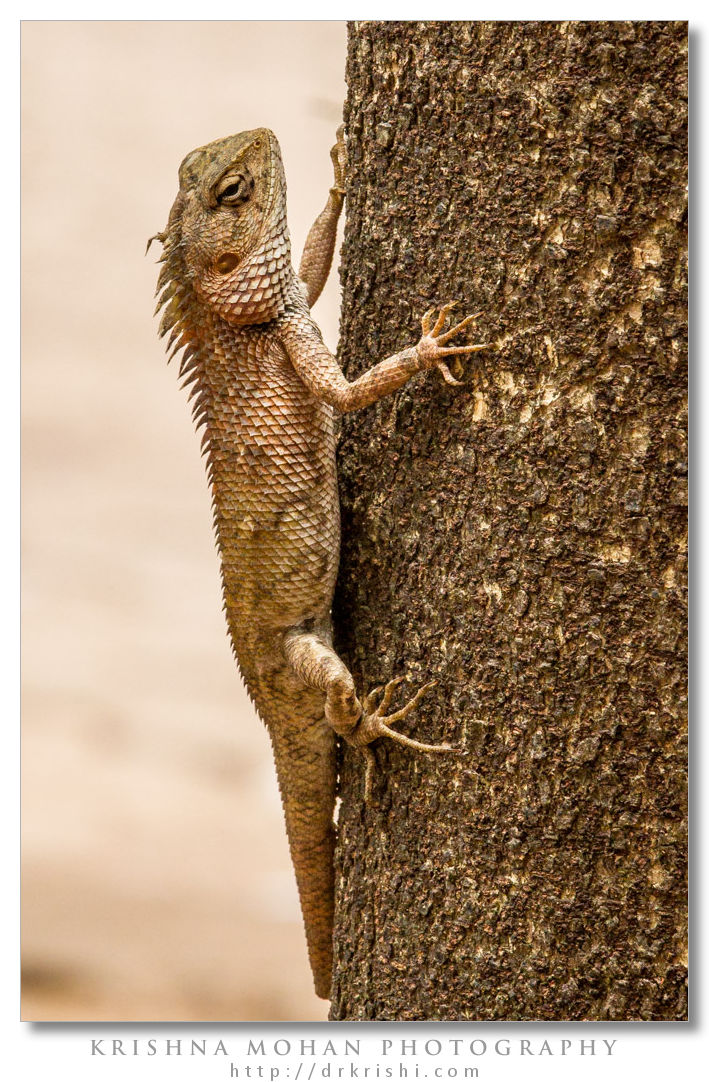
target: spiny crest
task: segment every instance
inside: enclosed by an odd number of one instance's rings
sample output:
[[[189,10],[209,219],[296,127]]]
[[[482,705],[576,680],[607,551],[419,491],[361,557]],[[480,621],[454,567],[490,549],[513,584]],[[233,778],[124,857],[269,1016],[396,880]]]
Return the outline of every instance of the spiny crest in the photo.
[[[166,230],[155,235],[148,243],[148,248],[154,238],[163,244],[163,252],[158,261],[161,265],[156,290],[157,302],[155,314],[162,312],[159,328],[160,338],[169,334],[167,343],[168,363],[177,355],[181,353],[178,376],[182,379],[182,387],[191,387],[189,397],[192,401],[192,414],[198,430],[208,420],[210,403],[208,391],[201,379],[204,367],[199,341],[196,331],[196,302],[185,267],[181,229],[181,213],[182,201],[179,195],[171,211]],[[204,453],[208,453],[208,437],[206,432],[202,443]]]
[[[163,244],[163,252],[158,262],[163,264],[159,273],[156,290],[157,302],[155,314],[164,308],[159,328],[160,338],[172,330],[168,348],[179,334],[185,337],[185,344],[188,339],[184,334],[185,322],[190,304],[190,290],[185,285],[185,269],[182,251],[178,199],[172,209],[167,229],[151,238],[148,245],[156,238]]]

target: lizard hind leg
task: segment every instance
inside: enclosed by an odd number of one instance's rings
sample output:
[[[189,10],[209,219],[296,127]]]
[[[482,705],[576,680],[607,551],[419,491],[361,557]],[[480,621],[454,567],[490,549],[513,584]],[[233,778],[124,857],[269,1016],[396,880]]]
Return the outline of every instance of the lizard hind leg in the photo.
[[[376,688],[366,696],[362,704],[357,698],[352,675],[324,637],[301,629],[291,629],[284,638],[284,653],[293,670],[308,686],[320,688],[325,694],[325,717],[334,730],[348,743],[362,752],[366,761],[365,788],[365,800],[368,801],[371,795],[373,773],[376,761],[370,745],[373,741],[384,737],[414,750],[431,753],[458,753],[456,749],[447,744],[427,744],[408,737],[389,726],[411,714],[423,696],[436,682],[431,682],[420,688],[408,702],[391,714],[387,713],[394,690],[405,678],[399,677],[388,682],[384,688]],[[378,706],[373,705],[381,693],[381,700]]]

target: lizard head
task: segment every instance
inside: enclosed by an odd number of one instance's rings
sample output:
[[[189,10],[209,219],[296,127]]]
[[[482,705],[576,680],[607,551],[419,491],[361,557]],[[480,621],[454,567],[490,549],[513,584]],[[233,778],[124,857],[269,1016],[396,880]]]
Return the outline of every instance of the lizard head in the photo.
[[[160,303],[168,303],[167,317],[174,316],[172,323],[189,321],[187,309],[194,304],[210,307],[228,321],[239,325],[265,322],[276,317],[283,308],[285,295],[293,275],[290,259],[290,244],[286,218],[286,188],[280,149],[273,133],[264,127],[224,138],[194,150],[183,160],[179,172],[179,189],[165,232],[157,235],[164,245],[163,270],[158,288],[168,284]]]

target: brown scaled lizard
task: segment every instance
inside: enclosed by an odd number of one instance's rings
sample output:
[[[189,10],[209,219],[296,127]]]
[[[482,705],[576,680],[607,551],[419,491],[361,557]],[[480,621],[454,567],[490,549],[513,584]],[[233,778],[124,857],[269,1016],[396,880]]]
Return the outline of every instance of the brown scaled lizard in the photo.
[[[245,685],[270,734],[317,995],[328,999],[332,966],[334,809],[336,790],[335,735],[365,753],[368,796],[374,759],[370,743],[382,736],[421,751],[450,751],[449,745],[424,745],[389,728],[416,707],[425,686],[401,709],[387,715],[395,682],[360,701],[350,672],[332,648],[331,605],[338,567],[340,528],[335,452],[334,413],[360,409],[397,390],[416,373],[436,367],[452,383],[445,357],[484,348],[480,345],[447,346],[473,317],[443,331],[450,304],[424,315],[420,342],[382,361],[353,382],[347,381],[310,315],[330,270],[344,191],[346,152],[341,128],[332,154],[335,178],[326,206],[310,230],[297,276],[292,267],[286,213],[286,186],[279,144],[269,129],[256,129],[213,142],[188,154],[179,170],[179,191],[163,233],[158,310],[164,306],[160,334],[170,333],[172,354],[181,352],[180,374],[191,387],[195,420],[202,427],[230,639]]]

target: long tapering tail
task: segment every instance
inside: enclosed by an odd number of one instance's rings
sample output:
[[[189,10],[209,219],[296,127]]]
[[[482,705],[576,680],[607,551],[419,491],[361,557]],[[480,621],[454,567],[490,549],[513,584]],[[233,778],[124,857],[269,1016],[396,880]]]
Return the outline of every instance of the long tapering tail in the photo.
[[[323,999],[329,999],[332,973],[332,945],[334,898],[334,871],[333,866],[335,831],[333,820],[336,782],[335,735],[322,716],[314,720],[268,723],[285,817],[292,862],[294,866],[316,994]]]

